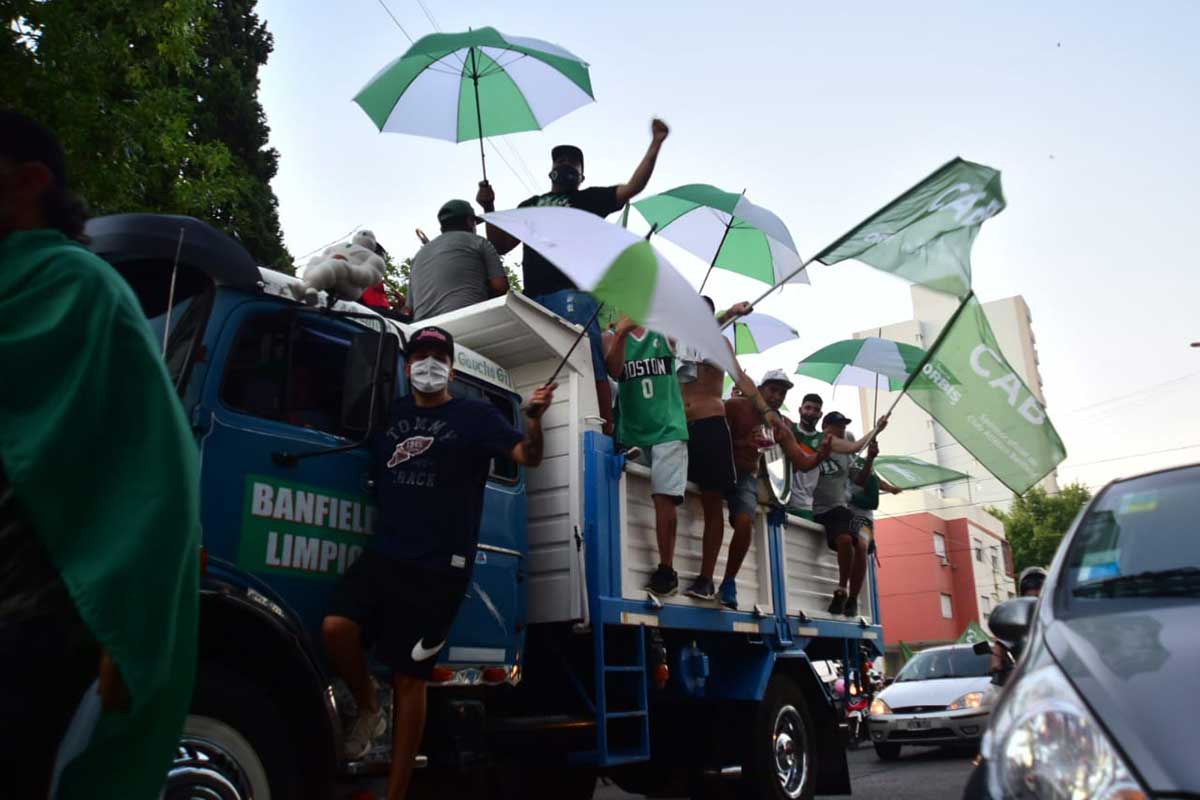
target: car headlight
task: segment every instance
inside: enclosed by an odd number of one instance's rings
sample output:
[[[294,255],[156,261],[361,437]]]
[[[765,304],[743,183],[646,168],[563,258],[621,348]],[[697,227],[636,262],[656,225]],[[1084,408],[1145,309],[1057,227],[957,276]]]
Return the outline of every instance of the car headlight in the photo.
[[[1015,800],[1085,800],[1147,800],[1148,796],[1138,785],[1119,753],[1058,667],[1049,663],[1023,675],[1010,689],[1011,695],[993,717],[982,748],[989,765],[988,779],[993,795]]]
[[[948,710],[953,711],[979,708],[983,705],[984,697],[984,692],[974,691],[965,694],[951,703],[948,707]]]
[[[892,710],[883,699],[877,697],[872,702],[870,708],[870,715],[877,716],[892,714]]]

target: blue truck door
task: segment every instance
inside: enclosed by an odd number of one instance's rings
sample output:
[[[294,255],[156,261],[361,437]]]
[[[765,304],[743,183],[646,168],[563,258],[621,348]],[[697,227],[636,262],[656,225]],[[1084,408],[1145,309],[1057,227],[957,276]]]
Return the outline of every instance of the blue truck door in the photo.
[[[303,312],[271,301],[252,301],[237,306],[226,319],[213,348],[213,371],[204,389],[201,411],[201,439],[204,542],[211,558],[225,560],[270,589],[298,616],[315,641],[334,586],[349,564],[361,553],[372,528],[374,505],[367,485],[368,453],[362,448],[301,460],[291,467],[278,464],[272,455],[283,451],[297,453],[346,444],[354,439],[340,425],[343,379],[352,336],[359,328],[350,322]]]

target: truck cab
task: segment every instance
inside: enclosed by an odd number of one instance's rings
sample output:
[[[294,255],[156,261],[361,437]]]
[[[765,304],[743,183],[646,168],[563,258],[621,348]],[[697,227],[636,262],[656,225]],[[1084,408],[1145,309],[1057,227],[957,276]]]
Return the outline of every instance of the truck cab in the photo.
[[[700,793],[709,782],[729,782],[751,797],[802,797],[849,791],[840,712],[811,661],[851,661],[882,646],[872,575],[857,618],[832,617],[823,611],[838,571],[819,526],[773,511],[766,493],[749,554],[738,577],[741,607],[735,611],[685,597],[654,598],[643,587],[657,560],[648,470],[627,462],[603,433],[587,348],[574,346],[581,330],[515,292],[429,320],[455,335],[455,394],[484,398],[521,425],[520,402],[564,361],[554,402],[543,418],[545,460],[533,470],[496,458],[489,475],[473,579],[433,676],[422,759],[431,775],[482,775],[501,795],[590,798],[597,774],[607,773],[630,791]],[[201,789],[229,798],[328,798],[336,782],[387,771],[388,743],[384,736],[364,761],[346,763],[340,740],[351,700],[326,664],[319,631],[336,581],[369,543],[376,515],[366,439],[384,425],[390,404],[407,392],[401,342],[416,328],[351,302],[324,296],[306,306],[298,279],[259,267],[239,243],[192,218],[127,213],[90,222],[91,247],[127,278],[164,347],[164,358],[194,431],[202,462],[203,579],[197,688],[168,788]],[[683,576],[698,569],[704,519],[697,491],[691,486],[679,515],[676,567]],[[777,461],[767,460],[764,487],[789,484]]]

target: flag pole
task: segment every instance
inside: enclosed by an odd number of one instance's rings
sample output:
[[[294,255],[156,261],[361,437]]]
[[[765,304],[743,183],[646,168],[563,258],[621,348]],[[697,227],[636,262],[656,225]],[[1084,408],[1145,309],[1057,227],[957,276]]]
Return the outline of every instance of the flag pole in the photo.
[[[733,223],[733,214],[731,211],[729,221],[726,223],[724,232],[711,260],[707,271],[698,290],[699,294],[703,292],[704,287],[714,268],[715,264]],[[739,199],[744,198],[746,190],[744,187]],[[736,202],[734,207],[736,210]]]
[[[851,227],[847,232],[840,236],[832,243],[804,262],[791,273],[771,287],[750,304],[752,308],[773,292],[807,269],[810,264],[838,247],[843,243],[857,230],[890,208],[914,189],[963,159],[955,157],[903,192],[861,222]]]
[[[872,417],[873,420],[877,419],[878,417],[879,380],[879,373],[875,372],[875,384],[874,405]],[[882,330],[880,326],[877,332],[877,338],[882,338]]]

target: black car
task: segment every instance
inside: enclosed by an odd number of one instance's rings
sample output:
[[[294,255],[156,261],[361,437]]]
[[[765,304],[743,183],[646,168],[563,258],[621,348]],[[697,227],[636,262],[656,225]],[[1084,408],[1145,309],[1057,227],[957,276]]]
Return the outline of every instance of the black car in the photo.
[[[1085,507],[1061,543],[1039,599],[1017,598],[995,608],[989,625],[1000,639],[1023,642],[1023,655],[992,715],[981,745],[981,758],[965,790],[965,799],[1090,798],[1097,800],[1142,800],[1146,798],[1200,798],[1200,702],[1197,688],[1200,660],[1200,464],[1150,473],[1110,483]]]

